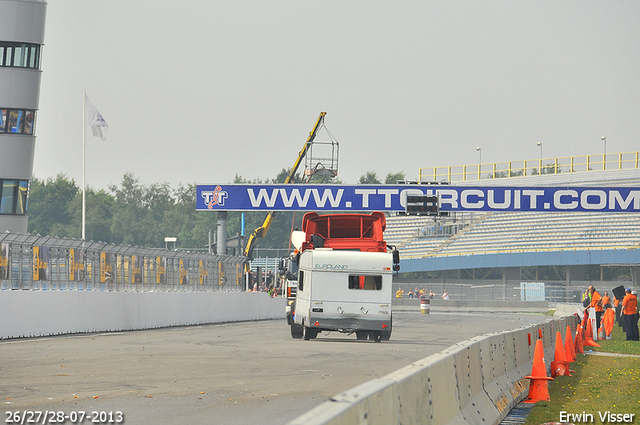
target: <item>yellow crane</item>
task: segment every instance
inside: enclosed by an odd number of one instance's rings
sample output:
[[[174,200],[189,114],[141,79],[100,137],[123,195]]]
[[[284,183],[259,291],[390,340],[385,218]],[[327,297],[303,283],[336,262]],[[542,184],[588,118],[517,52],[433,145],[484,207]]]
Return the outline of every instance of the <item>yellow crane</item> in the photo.
[[[312,144],[317,135],[318,131],[323,124],[326,112],[321,112],[310,134],[292,167],[284,182],[286,184],[290,183],[293,177],[297,171],[301,163],[304,159]],[[276,211],[269,211],[265,217],[261,226],[255,229],[250,235],[247,240],[244,251],[244,256],[247,258],[251,258],[252,252],[259,238],[263,238],[266,234],[273,220]],[[248,263],[246,263],[246,267],[249,267]]]

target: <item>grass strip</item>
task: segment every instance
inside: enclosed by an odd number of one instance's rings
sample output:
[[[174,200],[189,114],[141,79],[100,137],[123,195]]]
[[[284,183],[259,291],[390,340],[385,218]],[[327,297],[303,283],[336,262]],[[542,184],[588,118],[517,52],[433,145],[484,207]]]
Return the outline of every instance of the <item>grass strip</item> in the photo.
[[[631,424],[640,424],[640,358],[632,357],[587,354],[578,356],[578,361],[570,364],[573,376],[559,376],[549,383],[549,393],[551,401],[538,402],[531,411],[524,424],[537,425],[551,422],[590,423],[597,424],[614,423],[610,417],[606,417],[607,412],[614,414],[634,414]],[[612,333],[612,340],[598,340],[602,348],[585,347],[586,351],[591,350],[601,352],[640,355],[640,341],[625,341],[625,335],[616,324]],[[546,359],[548,365],[552,359]],[[567,415],[583,415],[581,417]]]

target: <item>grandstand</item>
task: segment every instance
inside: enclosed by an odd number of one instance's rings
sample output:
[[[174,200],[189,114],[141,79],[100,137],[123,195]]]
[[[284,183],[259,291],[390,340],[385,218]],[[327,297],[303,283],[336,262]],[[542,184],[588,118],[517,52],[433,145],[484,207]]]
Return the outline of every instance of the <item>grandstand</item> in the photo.
[[[465,224],[459,224],[453,221],[434,224],[434,219],[416,218],[405,216],[389,217],[387,221],[387,231],[386,236],[388,243],[398,246],[402,258],[411,258],[444,255],[472,255],[494,253],[538,251],[612,249],[640,249],[640,214],[590,213],[568,212],[545,213],[533,212],[519,212],[517,213],[489,213],[483,214]],[[442,230],[442,234],[425,233],[425,228],[431,232],[434,228]],[[431,223],[424,223],[430,219]]]
[[[502,268],[504,286],[510,280],[518,282],[521,275],[517,270],[527,266],[567,266],[566,284],[584,275],[583,267],[590,265],[623,265],[632,267],[632,285],[637,287],[640,274],[640,213],[566,212],[479,212],[473,213],[454,213],[448,217],[436,217],[393,215],[387,218],[385,240],[399,249],[401,260],[401,271],[443,272],[439,283],[445,282],[445,276],[460,276],[460,270],[469,270],[486,267]],[[615,167],[607,163],[607,170],[574,172],[566,171],[556,173],[513,177],[478,179],[454,182],[458,186],[502,186],[525,187],[558,186],[640,187],[640,169],[635,162],[636,168]]]

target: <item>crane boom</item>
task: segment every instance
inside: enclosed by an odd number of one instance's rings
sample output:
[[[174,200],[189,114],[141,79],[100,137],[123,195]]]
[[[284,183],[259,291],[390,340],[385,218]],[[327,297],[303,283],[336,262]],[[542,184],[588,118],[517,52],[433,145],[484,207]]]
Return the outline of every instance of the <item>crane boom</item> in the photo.
[[[301,163],[304,159],[309,149],[317,135],[318,131],[323,123],[327,112],[321,112],[301,151],[299,153],[297,158],[284,181],[285,184],[289,184],[296,173]],[[261,226],[255,229],[251,234],[247,240],[244,252],[245,257],[250,258],[258,239],[265,236],[273,220],[275,213],[274,211],[269,211],[265,217]]]

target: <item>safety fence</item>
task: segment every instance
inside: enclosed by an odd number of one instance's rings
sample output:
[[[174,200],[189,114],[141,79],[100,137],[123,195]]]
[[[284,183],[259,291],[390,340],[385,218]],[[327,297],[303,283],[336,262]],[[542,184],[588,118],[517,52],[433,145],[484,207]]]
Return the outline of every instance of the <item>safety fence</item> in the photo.
[[[506,302],[523,301],[545,301],[551,303],[580,303],[585,290],[591,284],[597,285],[602,294],[623,283],[629,286],[632,282],[582,282],[577,285],[569,285],[565,282],[516,282],[510,281],[506,284],[493,281],[484,281],[478,280],[473,283],[444,283],[440,282],[400,283],[394,284],[394,295],[398,289],[402,289],[401,298],[408,298],[410,291],[412,297],[417,298],[415,289],[428,292],[434,292],[434,298],[441,299],[445,289],[450,300],[483,301],[502,301]]]
[[[420,182],[439,181],[455,182],[474,181],[485,179],[531,176],[546,174],[553,174],[626,169],[640,168],[640,152],[628,152],[624,153],[616,153],[563,157],[493,163],[487,163],[467,165],[419,168],[419,178]]]
[[[96,291],[152,292],[243,291],[243,257],[217,255],[153,248],[135,247],[45,236],[4,233],[0,235],[0,290],[73,290]]]
[[[332,425],[365,424],[373,425],[400,424],[411,425],[498,424],[528,393],[530,380],[525,377],[531,374],[536,342],[541,338],[546,359],[553,359],[555,339],[559,331],[564,341],[568,328],[572,338],[579,319],[573,315],[510,331],[480,336],[454,345],[443,351],[423,359],[388,375],[368,382],[335,396],[312,410],[291,421],[287,425]]]

